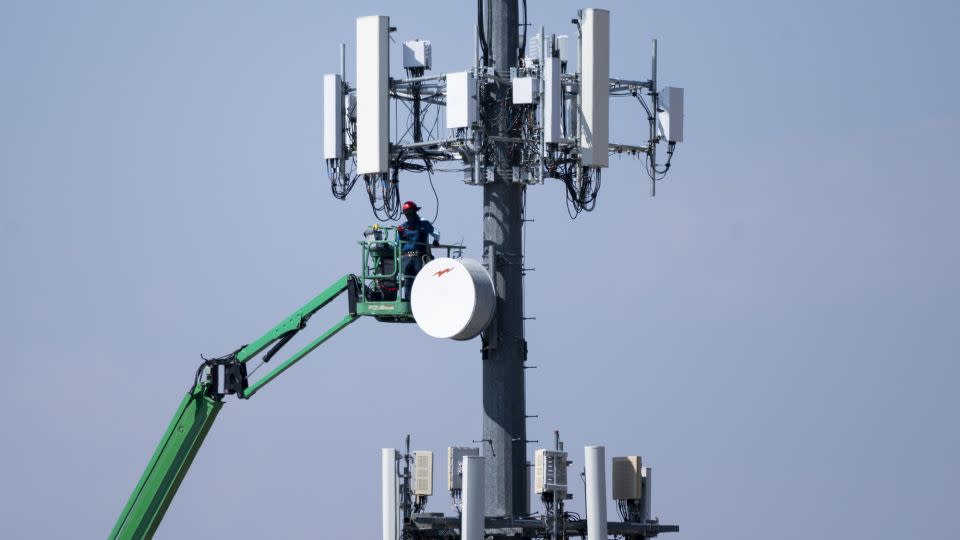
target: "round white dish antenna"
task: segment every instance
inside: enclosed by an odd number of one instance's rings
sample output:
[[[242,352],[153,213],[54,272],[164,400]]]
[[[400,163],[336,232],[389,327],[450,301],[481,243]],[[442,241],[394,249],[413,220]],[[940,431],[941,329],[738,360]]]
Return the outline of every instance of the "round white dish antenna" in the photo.
[[[411,310],[418,325],[426,334],[436,338],[460,340],[468,340],[478,335],[489,324],[497,301],[492,280],[485,269],[479,262],[469,259],[438,258],[427,263],[416,276],[411,292]]]

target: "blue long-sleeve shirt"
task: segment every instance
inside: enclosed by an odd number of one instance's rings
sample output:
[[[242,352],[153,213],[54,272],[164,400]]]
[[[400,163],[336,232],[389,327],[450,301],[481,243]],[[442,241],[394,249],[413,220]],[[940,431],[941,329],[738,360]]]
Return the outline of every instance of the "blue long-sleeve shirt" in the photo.
[[[432,236],[439,240],[439,236],[430,222],[426,220],[418,219],[414,221],[409,220],[400,227],[399,234],[401,241],[401,248],[403,252],[412,251],[425,251],[429,243],[429,237]]]

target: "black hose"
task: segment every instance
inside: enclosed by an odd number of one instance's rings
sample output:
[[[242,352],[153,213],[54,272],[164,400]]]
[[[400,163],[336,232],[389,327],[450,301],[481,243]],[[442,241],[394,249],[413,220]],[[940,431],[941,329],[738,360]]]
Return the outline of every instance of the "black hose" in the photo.
[[[485,28],[483,14],[483,0],[478,0],[477,4],[478,6],[478,33],[481,47],[483,64],[484,68],[489,65],[489,60],[488,47],[485,34]]]
[[[527,11],[527,0],[522,0],[523,12],[523,39],[522,43],[519,48],[518,65],[522,62],[526,51],[527,39],[527,28],[528,24]],[[542,47],[545,45],[541,42],[540,46]],[[543,38],[541,35],[541,41]]]

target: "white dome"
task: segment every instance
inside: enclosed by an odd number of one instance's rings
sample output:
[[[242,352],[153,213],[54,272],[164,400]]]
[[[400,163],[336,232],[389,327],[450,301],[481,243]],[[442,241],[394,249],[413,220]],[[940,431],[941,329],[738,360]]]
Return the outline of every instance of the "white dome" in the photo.
[[[492,318],[496,302],[493,283],[485,268],[477,261],[465,259],[438,258],[426,264],[416,276],[411,292],[411,309],[418,326],[431,337],[460,340],[467,340],[476,336],[485,328]]]

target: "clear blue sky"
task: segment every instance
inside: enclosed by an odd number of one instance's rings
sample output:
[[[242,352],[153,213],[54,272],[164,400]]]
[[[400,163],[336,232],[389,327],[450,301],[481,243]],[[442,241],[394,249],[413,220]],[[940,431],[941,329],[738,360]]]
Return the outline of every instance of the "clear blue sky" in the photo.
[[[609,1],[614,75],[647,77],[649,39],[661,39],[661,82],[686,87],[686,142],[678,148],[673,171],[654,199],[636,162],[613,159],[595,213],[570,221],[557,182],[530,190],[528,307],[531,362],[528,386],[529,437],[546,443],[559,428],[580,471],[586,444],[606,444],[608,455],[641,454],[656,470],[654,513],[681,527],[680,539],[952,538],[960,483],[958,232],[958,27],[960,8],[953,2],[655,2]],[[399,39],[432,39],[436,72],[463,69],[472,61],[472,2],[285,2],[5,2],[0,4],[0,333],[6,350],[0,408],[0,538],[99,538],[109,531],[192,376],[201,354],[224,354],[251,340],[342,274],[356,271],[359,233],[374,219],[359,188],[344,204],[331,198],[322,163],[322,73],[338,70],[337,42],[347,42],[351,67],[356,15],[390,14]],[[248,402],[227,404],[158,532],[158,538],[374,538],[379,532],[379,450],[413,434],[415,448],[437,452],[481,438],[479,344],[433,341],[415,328],[362,320]],[[480,244],[480,192],[450,175],[437,178],[444,239]],[[578,3],[530,1],[531,21],[567,33]],[[638,143],[644,134],[639,109],[615,106],[613,140]],[[434,206],[424,176],[404,175],[401,196]],[[444,464],[437,458],[434,511],[451,511],[443,490]],[[579,486],[571,509],[583,510]]]

